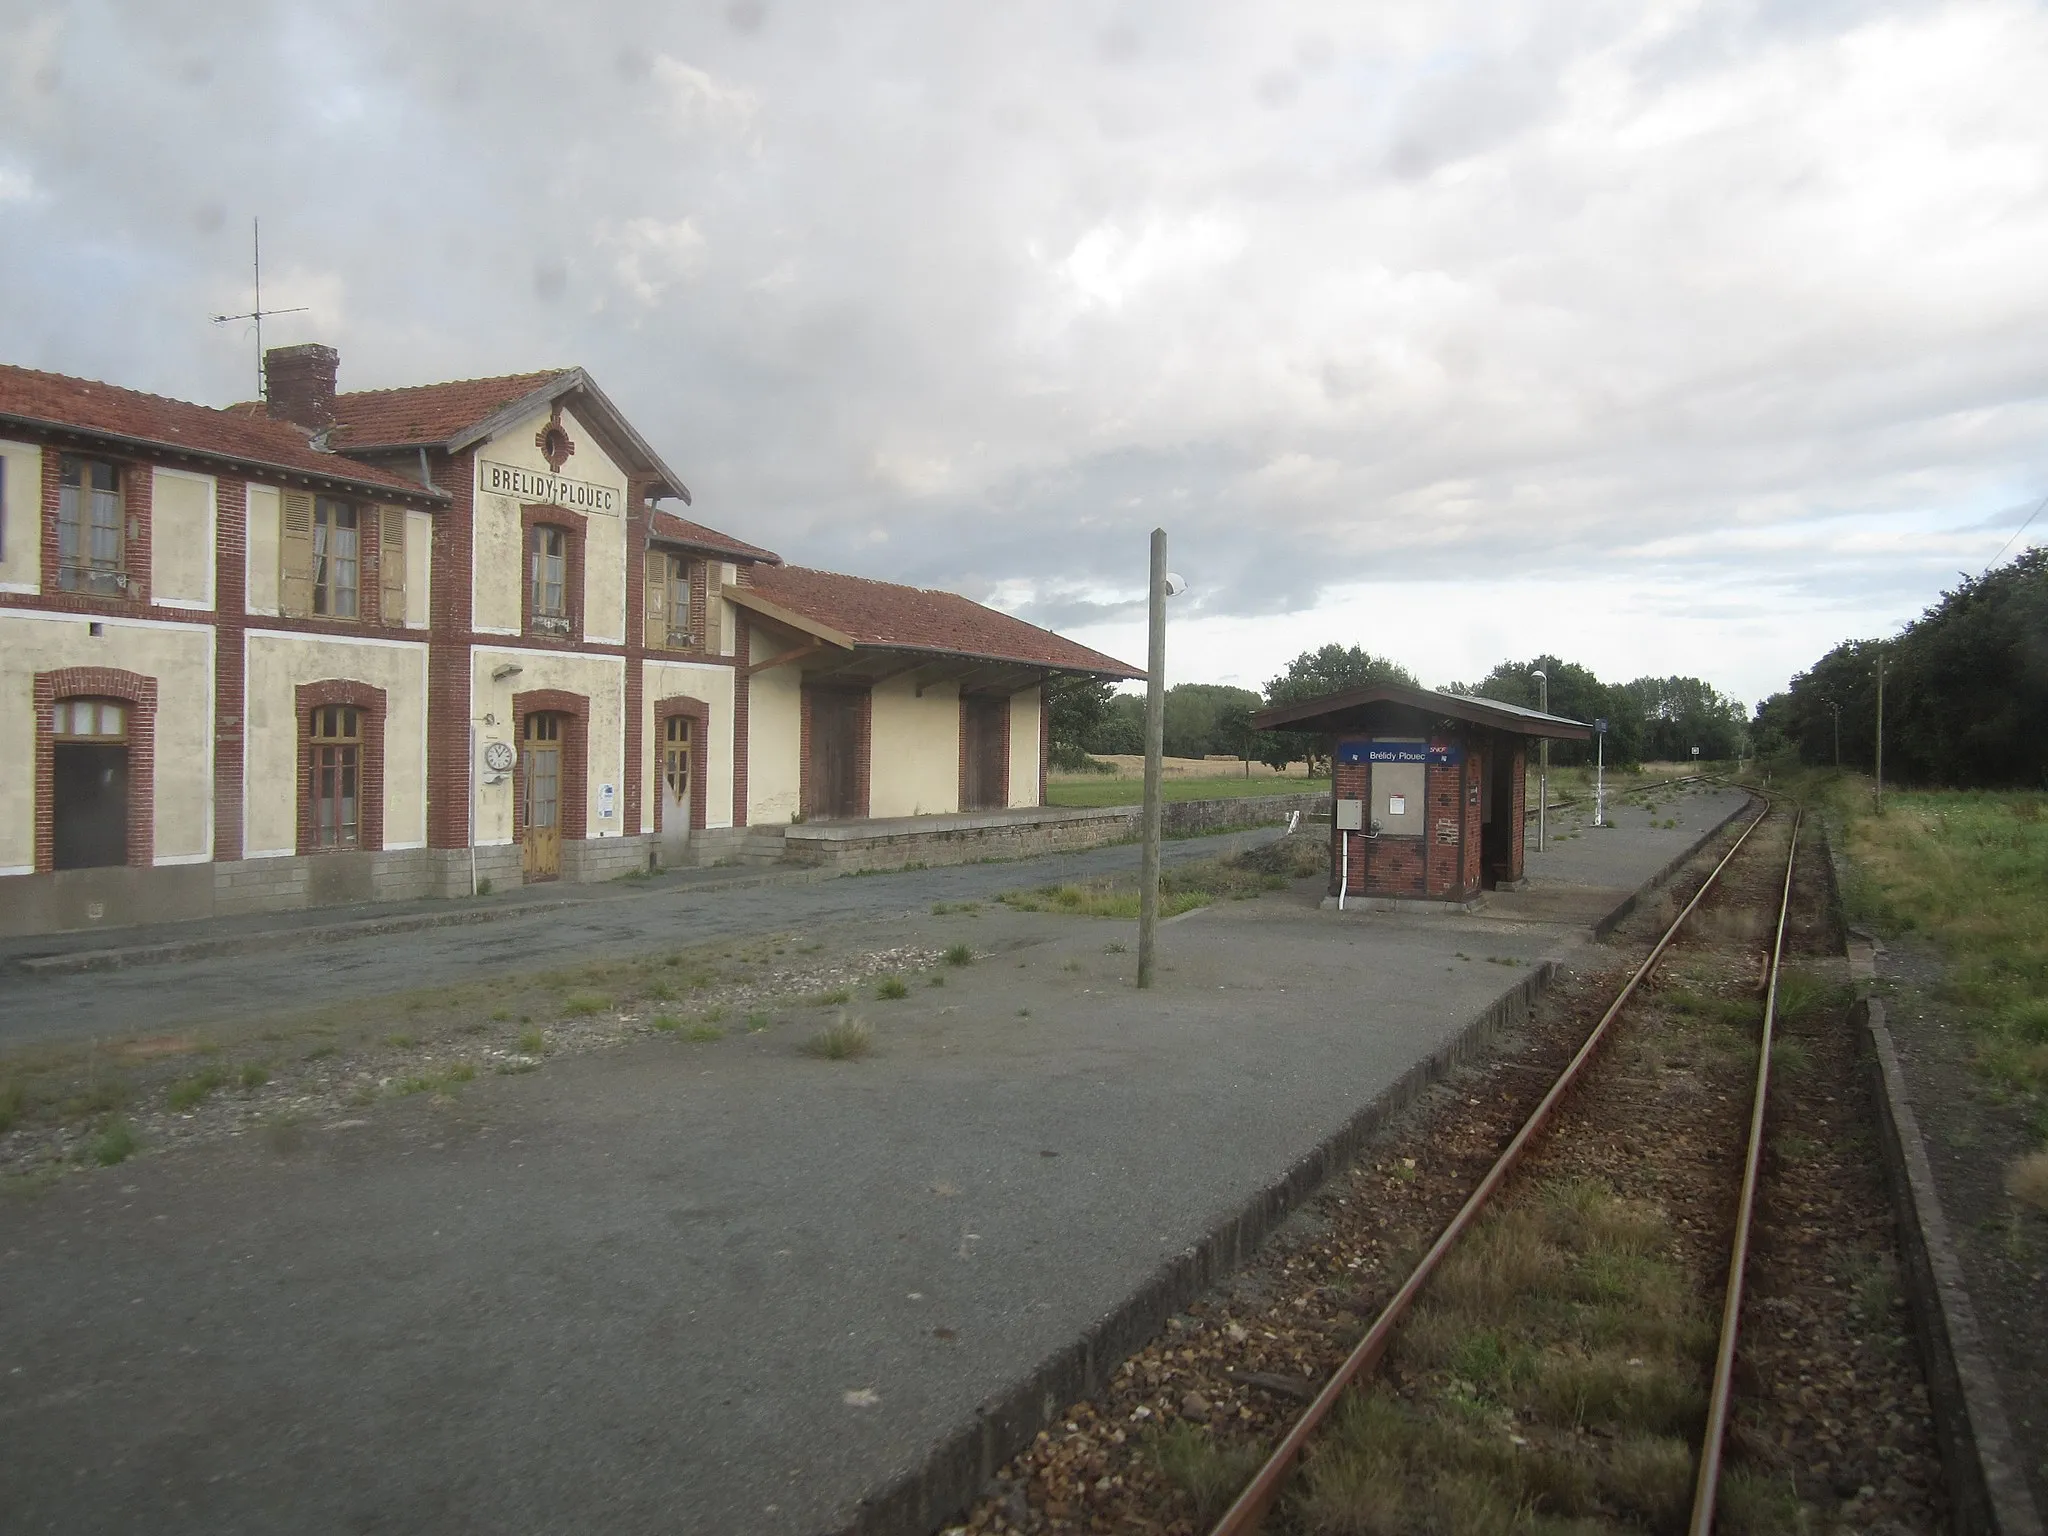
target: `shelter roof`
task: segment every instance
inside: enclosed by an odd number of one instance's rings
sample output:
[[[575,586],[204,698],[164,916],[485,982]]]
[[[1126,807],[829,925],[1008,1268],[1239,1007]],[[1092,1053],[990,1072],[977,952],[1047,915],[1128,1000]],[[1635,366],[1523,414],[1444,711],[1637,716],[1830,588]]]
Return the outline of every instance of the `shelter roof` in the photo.
[[[43,429],[84,433],[132,446],[217,461],[243,468],[355,489],[392,499],[432,504],[447,502],[447,494],[385,469],[315,448],[306,431],[289,423],[234,408],[220,409],[82,379],[0,364],[0,422]]]
[[[657,542],[681,546],[691,550],[722,554],[732,558],[780,565],[781,557],[774,552],[749,544],[705,526],[660,510],[652,512],[650,533]]]
[[[1393,724],[1402,713],[1419,714],[1526,736],[1581,740],[1591,739],[1592,728],[1585,723],[1495,700],[1391,684],[1377,684],[1265,709],[1251,718],[1254,730],[1283,729],[1334,733]]]
[[[814,569],[782,565],[757,568],[751,587],[727,588],[726,597],[833,645],[947,656],[1123,680],[1143,679],[1144,672],[1105,654],[951,592],[913,587]]]

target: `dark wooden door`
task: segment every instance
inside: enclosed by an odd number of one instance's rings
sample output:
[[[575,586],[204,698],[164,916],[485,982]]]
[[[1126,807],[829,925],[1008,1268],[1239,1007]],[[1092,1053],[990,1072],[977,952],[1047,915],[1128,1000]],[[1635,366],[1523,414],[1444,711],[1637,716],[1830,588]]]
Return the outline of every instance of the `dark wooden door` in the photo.
[[[522,749],[523,789],[522,869],[526,879],[536,882],[558,878],[561,864],[562,716],[543,712],[526,717]]]
[[[804,786],[804,812],[807,819],[825,820],[856,817],[864,814],[859,794],[861,695],[850,691],[819,689],[809,691],[810,739]]]
[[[53,865],[58,869],[118,866],[127,863],[128,753],[124,743],[104,745],[62,741],[53,746]]]
[[[1007,698],[1001,696],[969,694],[962,699],[962,726],[964,737],[963,810],[1006,808],[1008,801]]]

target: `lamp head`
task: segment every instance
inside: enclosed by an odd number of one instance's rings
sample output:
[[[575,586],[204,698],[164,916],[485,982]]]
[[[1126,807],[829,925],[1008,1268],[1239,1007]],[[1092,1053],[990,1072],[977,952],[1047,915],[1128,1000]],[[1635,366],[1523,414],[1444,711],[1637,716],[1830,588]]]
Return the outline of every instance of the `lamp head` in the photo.
[[[1168,572],[1164,577],[1164,592],[1167,597],[1174,597],[1182,594],[1187,590],[1188,584],[1185,578],[1175,573]]]

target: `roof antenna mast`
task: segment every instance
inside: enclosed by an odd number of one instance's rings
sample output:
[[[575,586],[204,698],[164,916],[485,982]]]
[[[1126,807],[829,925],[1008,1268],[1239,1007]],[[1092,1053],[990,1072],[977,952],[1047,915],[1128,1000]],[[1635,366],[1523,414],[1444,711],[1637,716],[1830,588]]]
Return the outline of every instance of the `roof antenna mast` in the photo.
[[[308,305],[267,310],[263,308],[261,296],[260,220],[252,218],[252,241],[254,276],[254,306],[252,311],[233,315],[214,315],[211,320],[217,325],[246,320],[254,321],[255,349],[255,367],[257,398],[262,400],[267,398],[263,359],[262,324],[265,316],[306,312]]]

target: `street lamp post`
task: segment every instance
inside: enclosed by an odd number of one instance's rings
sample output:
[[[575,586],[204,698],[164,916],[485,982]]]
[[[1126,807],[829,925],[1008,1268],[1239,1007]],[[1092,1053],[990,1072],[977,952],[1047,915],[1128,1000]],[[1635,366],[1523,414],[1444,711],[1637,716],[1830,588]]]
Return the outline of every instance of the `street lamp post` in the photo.
[[[1880,815],[1883,810],[1883,735],[1885,660],[1884,655],[1880,652],[1876,665],[1877,696],[1876,703],[1875,778],[1875,809]]]
[[[1539,739],[1539,796],[1538,851],[1544,851],[1547,847],[1547,796],[1549,741],[1547,736]],[[1547,673],[1537,668],[1532,675],[1539,685],[1540,693],[1539,709],[1548,715],[1547,690]]]
[[[1186,589],[1184,581],[1166,571],[1166,535],[1164,529],[1154,529],[1151,536],[1149,576],[1149,621],[1141,864],[1140,916],[1137,987],[1149,988],[1153,982],[1158,911],[1163,755],[1164,684],[1166,623],[1165,600]]]

